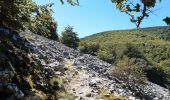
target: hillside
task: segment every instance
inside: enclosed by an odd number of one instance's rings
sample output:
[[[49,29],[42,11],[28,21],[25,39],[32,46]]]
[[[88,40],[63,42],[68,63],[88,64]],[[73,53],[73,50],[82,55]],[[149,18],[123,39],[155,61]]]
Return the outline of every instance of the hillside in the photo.
[[[95,34],[84,38],[81,40],[80,47],[88,47],[94,49],[93,52],[86,52],[84,53],[89,53],[94,55],[101,59],[106,61],[115,65],[119,65],[122,62],[124,62],[124,58],[128,57],[128,59],[136,59],[140,58],[145,60],[147,63],[146,70],[149,80],[153,82],[161,85],[167,88],[170,88],[169,86],[170,82],[170,45],[170,27],[168,26],[162,27],[164,26],[160,27],[153,27],[137,29],[121,30],[110,31],[98,33]],[[84,50],[87,51],[89,50]]]
[[[8,29],[0,28],[0,76],[0,92],[1,100],[97,100],[95,99],[105,100],[112,99],[110,100],[119,99],[123,100],[128,98],[133,100],[138,99],[143,99],[168,100],[170,96],[169,94],[169,90],[166,89],[148,81],[146,82],[147,84],[144,88],[144,92],[143,96],[137,95],[135,91],[131,91],[124,83],[117,82],[113,76],[111,78],[110,71],[113,67],[109,64],[93,56],[86,54],[81,54],[77,51],[57,42],[38,35],[36,35],[29,31],[19,33]]]
[[[131,35],[138,35],[136,34],[140,35],[136,38],[128,37],[127,36],[128,41],[130,38],[133,39],[137,39],[141,38],[145,40],[144,35],[146,34],[148,36],[152,36],[156,39],[161,37],[158,37],[165,34],[170,34],[170,27],[168,26],[163,26],[159,27],[151,27],[145,28],[135,29],[121,30],[117,30],[102,32],[91,35],[81,39],[84,40],[91,40],[91,42],[93,38],[94,40],[92,41],[96,42],[95,39],[99,40],[99,41],[103,39],[105,40],[101,41],[103,44],[103,41],[111,41],[107,39],[116,39],[121,38],[120,41],[116,41],[119,42],[123,42],[121,41],[127,38],[123,37],[125,38],[122,38],[124,34],[129,36],[129,35],[133,36]],[[144,34],[141,34],[142,33]],[[105,38],[102,38],[103,37]]]

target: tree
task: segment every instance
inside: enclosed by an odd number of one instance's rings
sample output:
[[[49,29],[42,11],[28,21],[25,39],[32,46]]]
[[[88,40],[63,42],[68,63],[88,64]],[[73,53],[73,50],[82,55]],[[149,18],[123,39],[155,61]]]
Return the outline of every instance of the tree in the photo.
[[[170,25],[170,17],[167,17],[162,20],[168,25]]]
[[[57,33],[58,32],[54,32],[54,34],[53,32],[50,38],[51,39],[57,41],[59,41],[59,37]]]
[[[35,8],[36,13],[35,15],[31,17],[31,22],[27,25],[29,26],[27,26],[29,30],[30,30],[36,34],[42,35],[46,37],[48,37],[55,40],[58,40],[58,37],[56,32],[57,28],[57,24],[52,17],[52,10],[51,8],[53,4],[48,4],[46,5],[38,5],[36,9]]]
[[[31,16],[34,11],[35,7],[36,9],[36,4],[31,0],[1,0],[0,3],[0,27],[6,26],[7,27],[8,27],[12,29],[19,30],[24,30],[26,28],[25,23],[29,23],[30,21]]]
[[[155,5],[157,2],[157,0],[112,0],[112,2],[116,4],[116,8],[120,10],[121,12],[125,12],[126,14],[130,16],[130,20],[133,24],[134,22],[136,26],[138,29],[140,26],[140,25],[145,17],[149,17],[150,12],[151,13],[154,13],[154,10],[152,10],[155,6]],[[158,0],[159,2],[162,0]]]
[[[42,35],[51,38],[53,34],[54,35],[56,34],[57,24],[53,19],[52,16],[52,10],[51,8],[53,4],[42,5],[38,5],[32,0],[1,0],[0,3],[0,27],[8,27],[13,30],[22,31],[26,30],[27,29],[35,33],[36,34]]]
[[[79,5],[79,0],[67,0],[68,3],[74,6],[75,5]],[[60,0],[61,3],[64,4],[64,0]]]
[[[73,48],[77,48],[78,46],[79,38],[77,37],[77,33],[75,32],[73,32],[73,27],[72,27],[68,25],[69,26],[65,27],[64,31],[62,33],[61,39],[61,43],[65,44],[65,45],[70,47]]]

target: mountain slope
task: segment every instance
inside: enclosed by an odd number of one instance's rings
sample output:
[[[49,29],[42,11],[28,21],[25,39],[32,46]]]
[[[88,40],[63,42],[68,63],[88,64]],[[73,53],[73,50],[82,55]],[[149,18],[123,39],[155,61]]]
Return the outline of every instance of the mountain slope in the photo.
[[[114,65],[119,64],[119,62],[127,56],[131,59],[132,58],[141,58],[148,62],[146,63],[151,66],[152,66],[152,69],[147,72],[147,73],[149,80],[153,82],[161,85],[165,87],[170,88],[169,86],[170,82],[170,62],[170,26],[165,26],[167,27],[152,27],[139,29],[123,30],[119,30],[103,32],[99,33],[83,38],[80,44],[83,46],[88,46],[95,47],[97,43],[99,48],[93,53],[91,54],[94,54],[100,58],[104,60],[116,64]],[[113,60],[111,61],[107,60],[109,59]]]
[[[12,30],[0,28],[0,52],[1,56],[0,63],[0,76],[1,74],[0,83],[0,94],[4,99],[11,99],[13,100],[18,99],[31,100],[29,99],[38,100],[47,100],[51,99],[56,100],[89,100],[104,99],[103,96],[109,97],[112,96],[112,99],[119,98],[123,95],[122,99],[140,99],[135,93],[114,80],[114,78],[111,78],[109,72],[112,68],[111,64],[109,64],[93,56],[86,54],[82,55],[77,51],[57,42],[29,32],[21,32],[21,33],[10,31]],[[159,99],[166,100],[170,98],[169,94],[169,90],[152,83],[149,82],[145,88],[145,99],[147,98],[161,100]]]

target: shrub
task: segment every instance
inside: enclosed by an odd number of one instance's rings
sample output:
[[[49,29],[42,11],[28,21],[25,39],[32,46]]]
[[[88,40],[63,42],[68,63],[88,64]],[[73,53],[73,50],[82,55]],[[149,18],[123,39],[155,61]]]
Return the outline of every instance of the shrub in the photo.
[[[152,69],[147,72],[147,74],[149,81],[151,81],[164,87],[168,89],[170,89],[170,84],[169,86],[170,82],[170,68],[168,67],[156,66],[158,67],[153,67]]]
[[[123,82],[125,85],[127,87],[136,94],[136,95],[141,97],[144,93],[144,88],[146,84],[147,79],[145,74],[143,70],[139,67],[134,64],[130,63],[127,58],[126,61],[122,61],[125,63],[120,63],[117,68],[116,66],[115,69],[113,69],[112,73],[113,77],[117,79],[119,83],[120,82]]]
[[[142,58],[142,56],[141,52],[139,52],[137,48],[136,48],[131,44],[126,44],[126,49],[124,50],[124,54],[128,56],[130,58]]]
[[[73,27],[69,26],[68,26],[66,27],[65,27],[64,31],[62,33],[61,39],[61,43],[65,44],[65,45],[75,49],[76,48],[78,47],[79,38],[77,37],[77,33],[73,31]]]
[[[113,64],[116,60],[116,55],[115,51],[109,52],[111,51],[102,50],[98,51],[97,56],[97,57],[111,64]]]
[[[101,46],[97,43],[87,43],[81,42],[80,44],[79,51],[82,53],[90,54],[94,56],[96,56],[96,54],[98,51],[100,47]]]
[[[162,39],[169,40],[170,42],[170,33],[166,32],[168,33],[161,34],[160,38]]]

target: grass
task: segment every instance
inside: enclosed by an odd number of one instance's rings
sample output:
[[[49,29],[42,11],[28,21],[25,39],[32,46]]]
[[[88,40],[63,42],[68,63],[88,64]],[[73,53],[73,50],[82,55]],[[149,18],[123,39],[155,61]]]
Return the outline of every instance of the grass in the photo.
[[[64,79],[61,77],[57,76],[50,79],[50,84],[53,85],[56,83],[60,84],[64,84]]]
[[[57,95],[60,100],[75,100],[75,97],[71,94],[64,90],[60,91],[57,91]]]
[[[101,92],[100,93],[97,98],[97,99],[108,100],[125,100],[127,99],[123,96],[119,96],[112,94],[107,93],[105,90],[101,90],[103,91]]]

